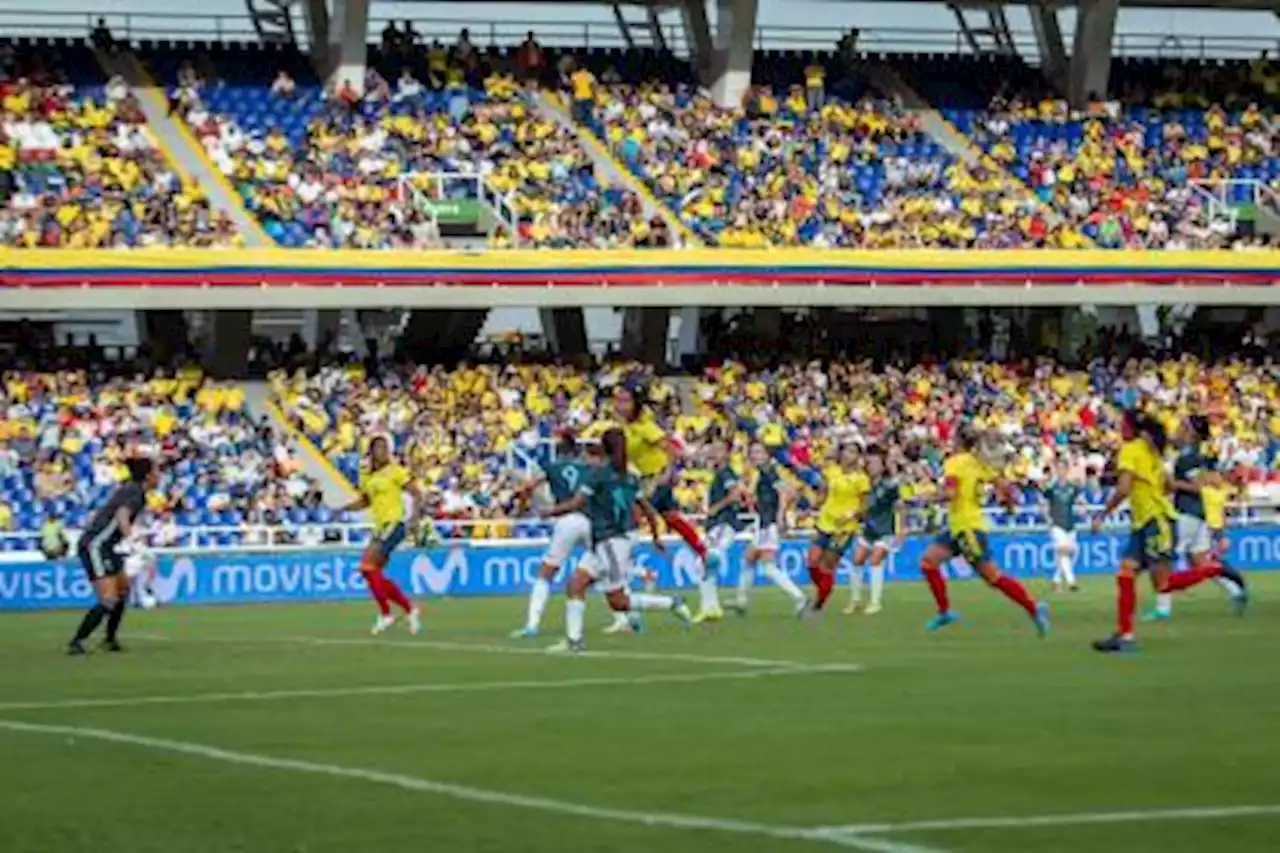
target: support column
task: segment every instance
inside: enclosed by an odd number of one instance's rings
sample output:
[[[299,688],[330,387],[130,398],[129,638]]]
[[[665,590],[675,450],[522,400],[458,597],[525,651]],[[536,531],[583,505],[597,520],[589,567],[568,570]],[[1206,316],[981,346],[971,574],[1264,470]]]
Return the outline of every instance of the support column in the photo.
[[[321,79],[327,78],[333,67],[329,60],[330,48],[330,17],[326,0],[306,0],[304,7],[304,16],[313,66]]]
[[[1105,97],[1108,92],[1113,43],[1119,0],[1081,0],[1078,10],[1070,69],[1069,99],[1074,106],[1083,106],[1092,96]]]
[[[623,319],[622,354],[626,357],[653,364],[664,364],[666,360],[666,348],[669,319],[669,308],[626,308]]]
[[[1028,12],[1036,39],[1043,72],[1048,81],[1059,90],[1065,92],[1068,88],[1068,63],[1061,29],[1056,8],[1045,6],[1030,6]]]
[[[681,319],[678,342],[678,356],[681,361],[702,354],[706,348],[701,326],[702,316],[702,310],[697,306],[681,307],[679,315]]]
[[[141,342],[148,347],[155,361],[162,364],[168,364],[187,350],[189,334],[185,314],[182,310],[150,310],[144,312],[141,325]]]
[[[758,341],[764,346],[775,346],[781,342],[782,334],[782,313],[780,308],[764,308],[758,307],[752,310],[752,327]]]
[[[572,308],[564,308],[550,309],[538,309],[544,335],[553,354],[570,359],[574,359],[586,354],[588,350],[585,320],[582,309]]]
[[[363,87],[367,56],[368,18],[370,0],[334,0],[334,16],[336,26],[331,27],[329,56],[331,73],[330,81],[340,86],[347,82],[359,93],[363,93]]]
[[[738,107],[751,84],[754,38],[758,12],[758,0],[717,0],[717,11],[715,49],[716,59],[712,92],[715,103],[722,107]]]
[[[309,352],[316,352],[323,345],[335,347],[340,328],[341,310],[322,310],[310,309],[305,314],[302,335],[303,340]]]
[[[398,344],[398,355],[420,361],[433,361],[448,362],[464,358],[483,326],[488,313],[488,309],[443,309],[439,310],[414,310]]]
[[[712,83],[712,74],[715,67],[715,47],[706,10],[706,0],[686,0],[680,5],[685,35],[699,84],[708,85]]]
[[[212,312],[204,344],[203,362],[206,369],[215,377],[226,378],[243,377],[247,370],[252,334],[252,310],[219,310]]]

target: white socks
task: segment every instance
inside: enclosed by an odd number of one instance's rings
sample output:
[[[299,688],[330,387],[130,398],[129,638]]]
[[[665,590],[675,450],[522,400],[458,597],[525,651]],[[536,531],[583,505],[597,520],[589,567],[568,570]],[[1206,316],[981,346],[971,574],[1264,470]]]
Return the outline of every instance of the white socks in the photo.
[[[1171,613],[1172,609],[1172,593],[1158,593],[1156,597],[1156,602],[1155,607],[1156,611],[1166,615]]]
[[[770,558],[760,560],[765,576],[771,580],[797,604],[806,601],[805,595],[788,575],[780,570],[775,559]]]
[[[570,641],[579,642],[583,641],[586,604],[585,599],[569,598],[566,601],[566,635]]]
[[[629,597],[632,610],[670,610],[674,605],[674,599],[670,596],[646,592],[631,592]]]
[[[550,595],[550,581],[538,576],[534,581],[528,605],[526,628],[534,631],[538,629]]]
[[[878,565],[872,565],[866,568],[870,581],[870,604],[873,608],[881,605],[886,570],[884,560]],[[852,565],[850,575],[850,601],[856,604],[861,602],[862,594],[863,566]]]
[[[857,603],[861,601],[862,593],[862,581],[863,567],[857,564],[851,566],[850,575],[850,598],[851,602]]]
[[[749,564],[744,561],[741,567],[736,597],[736,603],[738,607],[743,608],[747,607],[749,591],[753,585],[755,580],[756,568],[755,564]]]
[[[1075,558],[1074,554],[1066,554],[1058,553],[1055,558],[1056,564],[1056,568],[1053,577],[1053,583],[1056,585],[1065,584],[1071,588],[1076,585],[1076,578],[1074,570],[1074,566]]]
[[[870,569],[870,605],[877,608],[881,605],[886,569],[883,561],[878,565],[873,565]]]

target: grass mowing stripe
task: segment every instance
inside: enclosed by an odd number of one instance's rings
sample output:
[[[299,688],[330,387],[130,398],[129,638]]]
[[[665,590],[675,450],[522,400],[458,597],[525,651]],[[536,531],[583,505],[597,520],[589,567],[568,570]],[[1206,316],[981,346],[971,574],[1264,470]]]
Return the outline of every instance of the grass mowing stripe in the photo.
[[[635,811],[594,806],[555,799],[507,793],[369,769],[274,757],[193,743],[88,727],[37,724],[0,719],[0,731],[86,739],[128,745],[254,768],[304,773],[357,780],[467,801],[547,812],[592,819],[674,829],[714,831],[827,844],[875,853],[943,853],[940,849],[885,839],[825,832],[818,830],[681,814]]]
[[[830,673],[851,673],[860,671],[855,665],[830,664],[805,667],[797,666],[704,673],[659,674],[633,677],[591,677],[543,681],[525,680],[460,683],[423,683],[354,687],[235,692],[226,692],[109,698],[72,698],[63,700],[0,702],[0,711],[78,709],[237,702],[255,702],[297,699],[341,698],[358,696],[488,692],[512,690],[542,690],[613,686],[637,686],[688,683]]]
[[[1280,804],[1212,807],[1193,807],[1105,812],[1066,813],[1051,815],[980,817],[825,827],[821,831],[836,835],[879,834],[904,832],[988,829],[1013,829],[1047,827],[1061,827],[1183,820],[1226,820],[1245,817],[1280,816]]]

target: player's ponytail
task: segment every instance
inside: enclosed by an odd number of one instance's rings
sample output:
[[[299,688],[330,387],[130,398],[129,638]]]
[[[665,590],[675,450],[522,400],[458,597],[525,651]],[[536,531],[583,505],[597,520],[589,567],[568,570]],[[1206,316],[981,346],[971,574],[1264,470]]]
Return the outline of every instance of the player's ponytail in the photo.
[[[626,474],[628,468],[627,453],[625,436],[621,429],[611,428],[605,432],[601,438],[601,444],[607,459],[613,468],[620,473]]]
[[[577,456],[579,452],[577,434],[572,428],[566,427],[559,432],[559,439],[556,449],[559,456],[565,458],[571,458]]]
[[[137,483],[144,483],[154,468],[154,463],[150,458],[144,457],[135,457],[126,460],[125,465],[131,481]]]

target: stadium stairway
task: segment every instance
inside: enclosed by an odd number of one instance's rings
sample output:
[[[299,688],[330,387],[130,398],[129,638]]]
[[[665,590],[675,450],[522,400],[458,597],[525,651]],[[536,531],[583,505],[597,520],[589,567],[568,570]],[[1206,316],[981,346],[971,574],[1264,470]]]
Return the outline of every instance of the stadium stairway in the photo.
[[[166,94],[154,81],[136,55],[128,51],[109,53],[98,51],[98,60],[108,76],[119,74],[130,87],[148,121],[148,126],[161,148],[181,174],[203,188],[213,209],[227,212],[248,247],[270,247],[276,245],[244,207],[238,195],[224,176],[218,172],[196,139],[177,118],[170,116]]]
[[[665,223],[672,234],[679,234],[682,242],[689,246],[697,246],[702,244],[676,214],[658,199],[645,184],[643,180],[634,174],[610,154],[605,144],[590,130],[577,124],[570,116],[564,103],[556,96],[545,91],[533,93],[531,99],[536,109],[550,120],[574,133],[581,142],[583,148],[593,160],[598,178],[606,182],[623,186],[636,193],[644,204],[644,214],[648,219],[659,218]]]
[[[261,381],[243,382],[246,406],[251,417],[257,420],[265,416],[280,433],[292,441],[297,452],[296,456],[303,466],[303,471],[320,483],[326,505],[337,506],[348,502],[355,496],[352,487],[334,465],[328,461],[314,444],[288,421],[281,410],[275,405],[272,392],[268,383]]]
[[[904,105],[918,114],[923,128],[927,132],[952,155],[965,164],[972,166],[984,158],[984,153],[980,146],[947,119],[917,92],[893,69],[885,65],[877,65],[867,71],[872,82],[882,92],[900,97]],[[1004,185],[1020,198],[1031,200],[1043,214],[1048,224],[1057,226],[1064,219],[1055,208],[1046,204],[1023,183],[1006,170],[997,166]],[[988,166],[997,165],[992,160]]]

